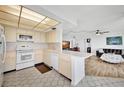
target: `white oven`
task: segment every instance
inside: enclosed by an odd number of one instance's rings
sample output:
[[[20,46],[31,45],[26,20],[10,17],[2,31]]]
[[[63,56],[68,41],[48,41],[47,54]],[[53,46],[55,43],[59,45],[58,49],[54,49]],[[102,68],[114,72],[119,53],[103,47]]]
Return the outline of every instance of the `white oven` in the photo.
[[[33,50],[18,50],[17,53],[17,63],[22,63],[34,60],[34,57]]]
[[[24,43],[25,42],[18,42],[17,45],[17,59],[16,66],[16,70],[18,70],[29,67],[34,66],[34,55],[33,48],[33,44],[28,42]]]

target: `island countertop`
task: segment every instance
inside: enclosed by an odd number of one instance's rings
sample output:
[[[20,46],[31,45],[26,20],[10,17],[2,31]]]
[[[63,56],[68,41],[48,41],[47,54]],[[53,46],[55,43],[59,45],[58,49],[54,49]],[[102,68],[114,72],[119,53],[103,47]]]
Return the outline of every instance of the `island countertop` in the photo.
[[[75,51],[63,50],[62,53],[71,55],[80,57],[87,58],[93,55],[93,53],[80,52]]]

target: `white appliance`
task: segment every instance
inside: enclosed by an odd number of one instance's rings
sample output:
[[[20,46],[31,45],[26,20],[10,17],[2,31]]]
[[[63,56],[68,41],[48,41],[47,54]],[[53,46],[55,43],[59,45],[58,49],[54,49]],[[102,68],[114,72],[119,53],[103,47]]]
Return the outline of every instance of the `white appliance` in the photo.
[[[50,55],[51,59],[51,64],[54,69],[58,71],[58,54],[54,53],[51,53],[51,57]]]
[[[4,64],[6,53],[6,42],[4,34],[4,29],[0,24],[0,86],[2,86],[3,82],[3,76],[4,68]]]
[[[34,66],[34,56],[33,47],[32,43],[30,43],[18,42],[17,45],[17,59],[16,66],[16,70],[18,70],[29,67]]]
[[[17,41],[24,41],[33,42],[33,36],[31,35],[17,34]]]

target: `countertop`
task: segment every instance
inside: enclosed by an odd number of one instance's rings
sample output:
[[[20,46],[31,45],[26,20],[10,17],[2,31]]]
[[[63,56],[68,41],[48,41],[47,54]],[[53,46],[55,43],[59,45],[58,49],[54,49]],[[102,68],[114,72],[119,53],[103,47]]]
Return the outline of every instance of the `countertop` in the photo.
[[[62,53],[71,55],[81,57],[87,58],[93,55],[93,53],[80,52],[74,51],[63,50]]]
[[[87,58],[93,55],[93,53],[80,52],[75,51],[63,50],[61,51],[63,52],[56,50],[47,49],[46,51],[54,53],[61,54],[61,53],[70,55],[80,57]]]

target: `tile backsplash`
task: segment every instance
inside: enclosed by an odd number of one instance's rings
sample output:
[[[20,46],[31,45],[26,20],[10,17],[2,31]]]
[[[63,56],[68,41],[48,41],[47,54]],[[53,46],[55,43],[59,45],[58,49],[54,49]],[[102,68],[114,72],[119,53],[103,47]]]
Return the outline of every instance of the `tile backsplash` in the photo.
[[[6,51],[15,51],[16,49],[16,42],[7,42],[6,45]]]
[[[48,48],[48,47],[47,43],[34,43],[33,46],[34,44],[34,49],[43,49]]]
[[[54,50],[61,51],[61,43],[48,43],[48,49]]]
[[[48,49],[60,51],[61,49],[61,44],[59,43],[33,43],[34,49]],[[14,42],[7,42],[6,45],[6,50],[9,51],[16,51],[16,44],[18,43]]]

